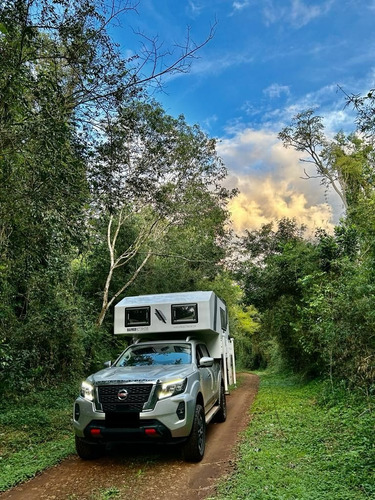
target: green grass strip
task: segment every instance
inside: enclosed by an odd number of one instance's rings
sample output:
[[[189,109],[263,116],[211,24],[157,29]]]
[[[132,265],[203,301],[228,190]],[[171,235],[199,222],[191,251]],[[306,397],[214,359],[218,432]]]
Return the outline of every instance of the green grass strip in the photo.
[[[74,451],[73,431],[71,422],[72,406],[77,390],[78,384],[72,383],[67,383],[59,386],[37,391],[30,391],[20,401],[13,397],[4,398],[2,409],[0,413],[0,492],[34,476],[39,472],[58,463]]]
[[[261,374],[260,390],[251,411],[253,417],[239,450],[239,456],[235,473],[219,486],[217,499],[254,500],[354,500],[375,498],[375,487],[374,408],[368,399],[355,397],[346,391],[325,398],[326,386],[321,382],[302,383],[296,378],[281,375]]]
[[[14,453],[5,460],[0,461],[0,491],[4,491],[9,488],[36,475],[37,473],[58,463],[74,451],[73,437],[72,437],[57,440],[28,447],[21,451]]]

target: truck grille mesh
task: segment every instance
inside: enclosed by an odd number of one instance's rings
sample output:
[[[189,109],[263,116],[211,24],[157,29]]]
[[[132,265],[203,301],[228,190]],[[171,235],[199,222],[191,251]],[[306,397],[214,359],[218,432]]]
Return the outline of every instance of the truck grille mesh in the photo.
[[[152,388],[152,384],[131,384],[127,385],[114,385],[98,386],[98,396],[104,412],[141,412],[143,408],[144,403],[148,401],[150,393]],[[127,394],[126,398],[124,399],[119,398],[119,394],[122,390],[126,390]]]

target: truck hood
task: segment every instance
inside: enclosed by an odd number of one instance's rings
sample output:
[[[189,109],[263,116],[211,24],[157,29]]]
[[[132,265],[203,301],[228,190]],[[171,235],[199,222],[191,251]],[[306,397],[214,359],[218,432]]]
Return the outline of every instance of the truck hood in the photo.
[[[89,382],[95,385],[134,383],[155,383],[158,381],[162,382],[187,377],[192,371],[192,365],[185,365],[179,366],[171,365],[165,366],[121,367],[117,367],[115,366],[104,369],[92,375],[88,379]]]

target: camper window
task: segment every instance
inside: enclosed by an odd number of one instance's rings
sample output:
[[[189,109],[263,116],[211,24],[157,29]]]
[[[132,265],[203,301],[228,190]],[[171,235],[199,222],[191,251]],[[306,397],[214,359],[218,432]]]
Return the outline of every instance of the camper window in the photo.
[[[227,328],[228,324],[228,320],[227,311],[220,307],[220,311],[221,327],[224,332]]]
[[[172,324],[196,323],[198,322],[198,309],[197,304],[176,304],[171,306],[172,312]]]
[[[128,308],[125,309],[125,327],[144,326],[150,326],[150,307],[146,307]]]

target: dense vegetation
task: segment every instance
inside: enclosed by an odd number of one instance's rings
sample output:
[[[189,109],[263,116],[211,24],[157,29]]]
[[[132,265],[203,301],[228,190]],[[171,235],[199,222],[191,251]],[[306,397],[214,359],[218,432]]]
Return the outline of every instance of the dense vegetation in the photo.
[[[345,137],[341,132],[331,141],[324,136],[323,120],[310,110],[296,116],[291,124],[279,134],[286,147],[292,147],[307,154],[305,161],[313,164],[324,185],[335,188],[347,211],[332,235],[319,229],[313,238],[305,238],[305,227],[299,227],[295,220],[285,219],[265,225],[259,230],[247,232],[240,240],[241,261],[237,268],[237,277],[244,291],[245,303],[256,307],[261,316],[261,328],[253,336],[253,348],[258,365],[264,366],[272,362],[307,375],[323,375],[330,378],[332,384],[340,379],[352,387],[358,386],[367,394],[373,393],[375,377],[375,313],[374,277],[375,262],[374,215],[373,210],[375,198],[374,183],[373,114],[362,116],[358,107],[358,126],[363,130]],[[370,106],[366,100],[355,101],[357,106]],[[371,92],[367,99],[373,99]]]
[[[230,481],[222,481],[216,499],[278,500],[283,499],[294,500],[356,500],[372,498],[375,494],[373,448],[373,408],[369,402],[356,394],[349,394],[344,390],[337,390],[333,396],[330,386],[318,380],[306,382],[295,376],[274,374],[262,372],[259,394],[252,408],[252,422],[243,437],[239,452],[240,459]]]
[[[299,113],[279,135],[284,144],[306,154],[309,162],[325,188],[334,188],[347,211],[332,235],[319,230],[313,239],[293,220],[278,220],[238,238],[236,246],[228,229],[227,201],[236,194],[224,188],[226,169],[216,152],[215,141],[181,118],[169,117],[157,102],[148,97],[148,87],[166,73],[187,70],[190,59],[200,45],[185,46],[173,61],[166,61],[151,48],[130,60],[124,60],[107,32],[116,15],[132,8],[128,2],[108,11],[108,4],[81,0],[66,2],[3,1],[0,26],[0,145],[1,149],[0,232],[0,389],[4,392],[54,383],[95,368],[100,360],[119,349],[112,337],[112,304],[125,294],[149,293],[212,288],[229,303],[240,366],[254,368],[275,363],[309,375],[322,375],[360,387],[369,395],[375,375],[374,240],[374,94],[346,97],[357,111],[357,132],[346,136],[340,131],[332,140],[325,137],[323,119],[310,110]],[[152,63],[149,75],[144,72],[148,62]]]
[[[6,392],[50,384],[95,369],[97,360],[107,358],[111,349],[118,350],[111,336],[111,305],[122,294],[147,293],[210,287],[209,283],[218,274],[218,264],[225,256],[227,201],[232,194],[221,185],[226,171],[215,149],[215,143],[196,126],[189,126],[183,117],[173,118],[165,113],[158,103],[148,97],[147,88],[164,74],[185,71],[199,46],[190,41],[173,60],[166,60],[150,47],[143,45],[145,52],[129,60],[123,59],[108,34],[108,28],[118,14],[132,8],[129,2],[113,4],[80,0],[66,2],[17,0],[2,2],[0,22],[0,164],[1,168],[0,213],[0,389]],[[141,72],[151,66],[150,74]]]
[[[33,392],[25,393],[21,399],[13,399],[3,400],[2,411],[0,417],[0,433],[1,437],[0,452],[0,492],[34,476],[39,472],[59,462],[74,451],[74,440],[71,427],[71,415],[72,401],[76,397],[77,389],[75,385],[70,383],[59,384],[58,393],[60,397],[56,397],[56,387],[48,388]]]

